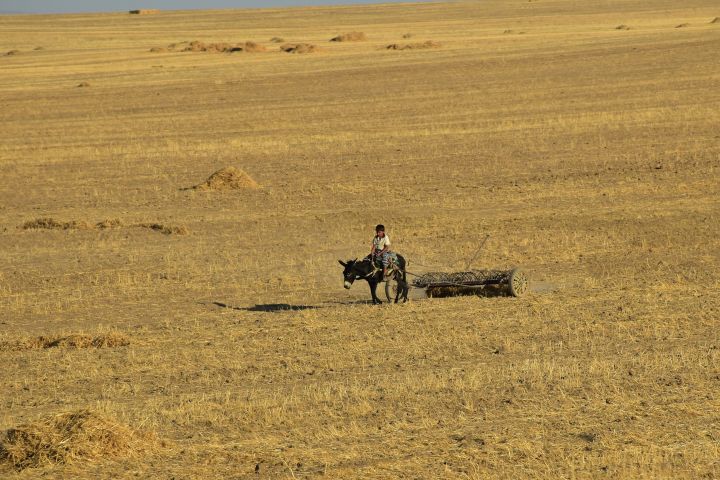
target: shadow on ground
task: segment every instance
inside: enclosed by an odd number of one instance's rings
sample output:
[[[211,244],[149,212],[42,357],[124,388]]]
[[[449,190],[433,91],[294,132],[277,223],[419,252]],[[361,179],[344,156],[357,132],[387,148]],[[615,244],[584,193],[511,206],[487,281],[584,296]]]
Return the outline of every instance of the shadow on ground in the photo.
[[[211,303],[219,307],[242,311],[265,312],[292,311],[306,310],[323,308],[319,306],[305,305],[294,305],[282,303],[274,304],[260,304],[250,307],[241,307],[233,306],[220,302],[213,302]]]

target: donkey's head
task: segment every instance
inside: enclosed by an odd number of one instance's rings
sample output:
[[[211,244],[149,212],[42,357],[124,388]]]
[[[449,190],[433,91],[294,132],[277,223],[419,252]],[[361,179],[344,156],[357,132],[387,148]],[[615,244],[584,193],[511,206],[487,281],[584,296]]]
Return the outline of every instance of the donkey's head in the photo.
[[[344,281],[344,288],[350,289],[354,281],[360,277],[358,274],[356,267],[357,263],[357,259],[352,260],[348,260],[346,263],[340,260],[337,261],[344,267],[343,275]]]

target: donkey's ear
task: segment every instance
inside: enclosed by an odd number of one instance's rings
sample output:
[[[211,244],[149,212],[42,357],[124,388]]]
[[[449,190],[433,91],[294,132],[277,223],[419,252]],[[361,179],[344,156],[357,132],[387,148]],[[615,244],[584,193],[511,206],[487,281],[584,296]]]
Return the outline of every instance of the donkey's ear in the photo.
[[[337,261],[344,267],[348,266],[347,265],[346,263],[340,260]]]

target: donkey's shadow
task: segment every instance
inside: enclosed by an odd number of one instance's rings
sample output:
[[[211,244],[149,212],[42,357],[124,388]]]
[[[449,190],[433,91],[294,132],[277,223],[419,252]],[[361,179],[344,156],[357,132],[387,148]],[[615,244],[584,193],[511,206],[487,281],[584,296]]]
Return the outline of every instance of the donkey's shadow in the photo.
[[[213,304],[219,307],[240,311],[263,312],[299,311],[304,310],[317,309],[322,307],[307,305],[294,305],[282,303],[274,304],[260,304],[250,307],[241,307],[233,306],[220,302],[214,301]]]

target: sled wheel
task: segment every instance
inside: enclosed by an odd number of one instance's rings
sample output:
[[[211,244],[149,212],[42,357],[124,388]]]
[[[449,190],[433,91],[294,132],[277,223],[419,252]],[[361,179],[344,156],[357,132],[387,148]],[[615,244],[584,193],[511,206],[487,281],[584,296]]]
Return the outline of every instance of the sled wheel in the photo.
[[[529,284],[529,280],[527,276],[523,271],[518,268],[514,268],[510,273],[508,280],[508,290],[511,296],[518,297],[524,295],[528,290]]]
[[[388,303],[394,303],[399,287],[397,280],[394,278],[390,278],[385,281],[385,292]]]

